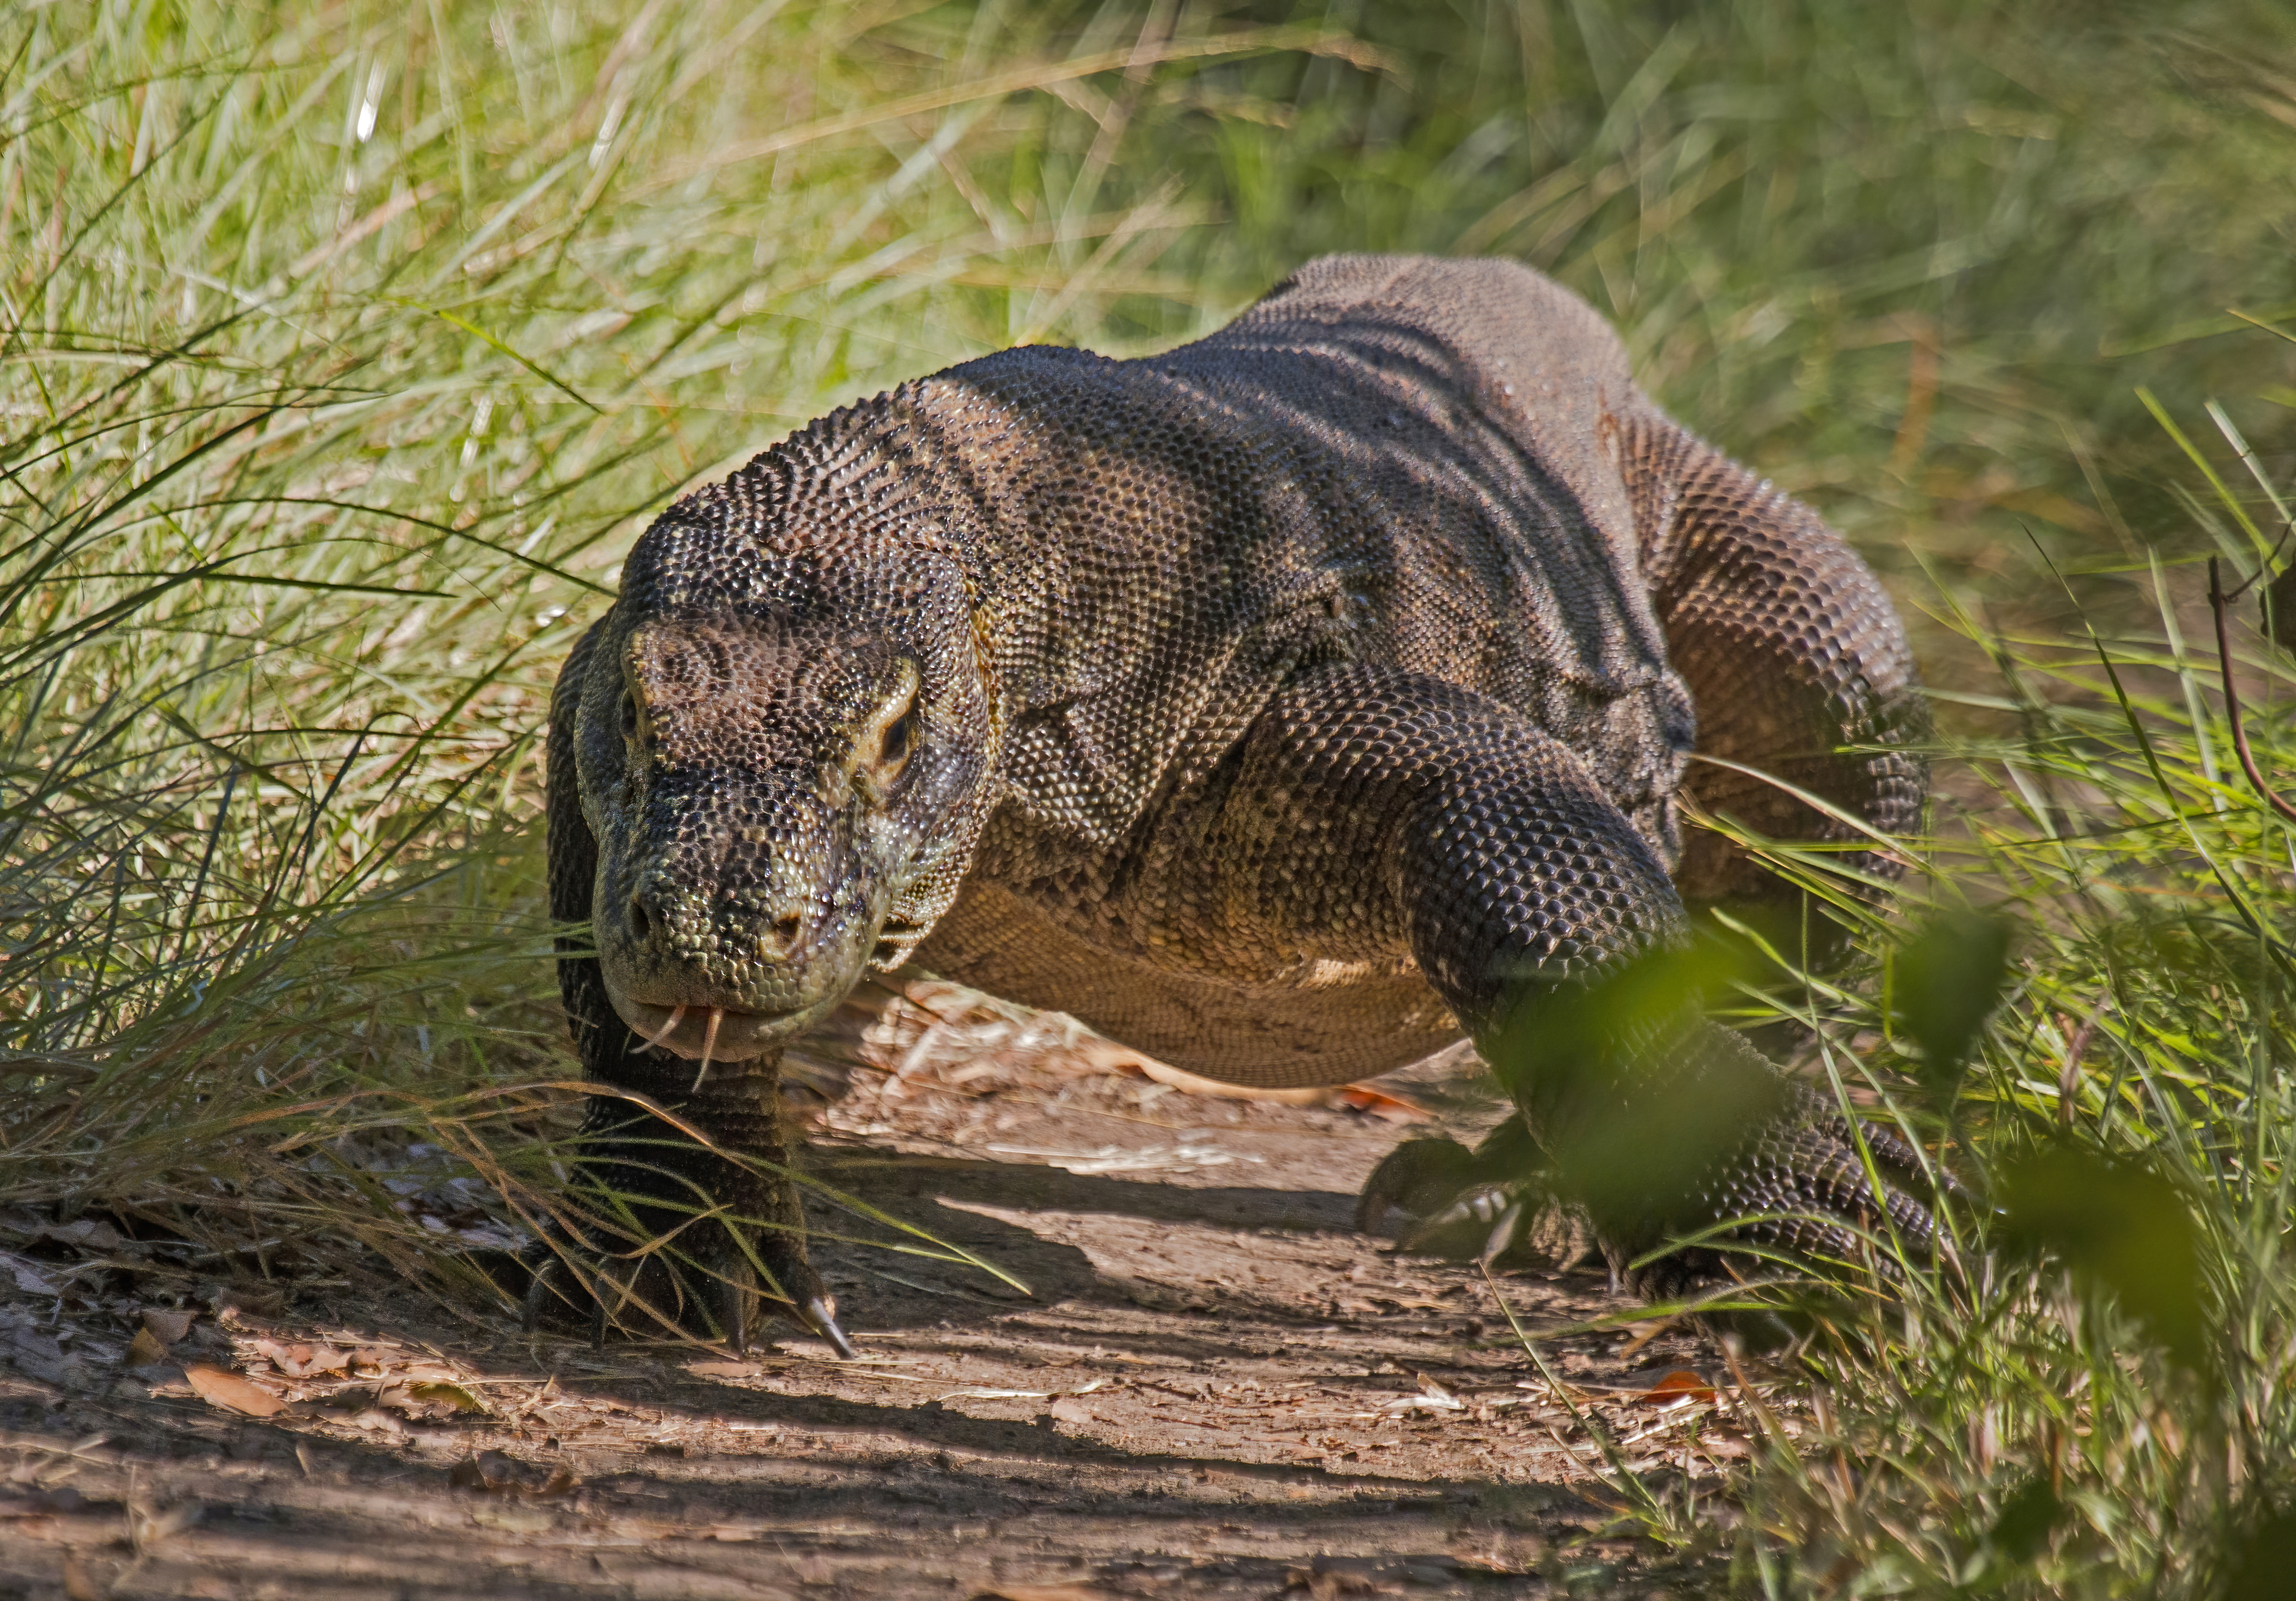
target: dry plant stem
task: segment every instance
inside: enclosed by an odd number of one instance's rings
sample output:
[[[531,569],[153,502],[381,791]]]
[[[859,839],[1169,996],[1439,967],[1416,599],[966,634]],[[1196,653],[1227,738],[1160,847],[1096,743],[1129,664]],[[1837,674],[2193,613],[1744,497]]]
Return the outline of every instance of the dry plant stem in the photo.
[[[2209,563],[2210,596],[2220,666],[2220,677],[2229,726],[2239,762],[2252,788],[2282,818],[2296,823],[2296,807],[2278,793],[2264,777],[2251,752],[2240,702],[2234,686],[2226,620],[2226,602],[2221,587],[2218,558],[2210,557]]]

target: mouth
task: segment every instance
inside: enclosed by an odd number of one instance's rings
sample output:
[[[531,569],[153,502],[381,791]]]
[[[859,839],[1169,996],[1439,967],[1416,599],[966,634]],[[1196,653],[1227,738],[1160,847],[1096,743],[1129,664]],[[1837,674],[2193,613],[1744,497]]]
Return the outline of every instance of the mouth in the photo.
[[[645,1044],[658,1051],[703,1063],[738,1063],[760,1057],[810,1027],[828,1008],[817,1005],[786,1013],[764,1013],[694,1004],[667,1006],[616,997],[616,1011]]]

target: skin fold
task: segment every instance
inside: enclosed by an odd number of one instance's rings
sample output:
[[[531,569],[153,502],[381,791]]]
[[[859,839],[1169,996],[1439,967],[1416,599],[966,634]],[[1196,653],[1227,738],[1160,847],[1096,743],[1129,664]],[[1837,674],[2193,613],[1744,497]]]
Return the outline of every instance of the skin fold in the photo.
[[[1514,263],[1344,256],[1313,262],[1216,335],[1133,362],[1038,346],[972,361],[824,417],[663,514],[631,552],[619,599],[572,652],[554,696],[548,756],[552,912],[570,926],[559,966],[572,1032],[590,1079],[651,1099],[720,1148],[701,1148],[624,1097],[594,1102],[588,1174],[630,1203],[623,1236],[563,1242],[534,1305],[599,1311],[571,1262],[585,1250],[675,1319],[739,1339],[759,1285],[832,1334],[834,1314],[805,1259],[775,1086],[779,1055],[864,975],[906,961],[1086,1023],[1195,1074],[1266,1088],[1342,1082],[1407,1063],[1469,1034],[1522,1110],[1518,1135],[1554,1163],[1617,1260],[1719,1219],[1784,1212],[1740,1237],[1842,1254],[1860,1218],[1928,1239],[1914,1152],[1866,1129],[1881,1189],[1846,1124],[1681,996],[1597,1015],[1611,979],[1683,946],[1701,909],[1823,932],[1792,889],[1717,833],[1682,825],[1685,796],[1772,838],[1827,846],[1870,883],[1898,871],[1857,830],[1747,768],[1885,833],[1915,826],[1925,796],[1916,678],[1898,618],[1871,574],[1820,520],[1678,428],[1634,386],[1617,336],[1583,301]],[[1714,1250],[1671,1257],[1642,1282],[1670,1290],[1721,1271]],[[646,1228],[677,1232],[684,1276],[628,1250]],[[1642,1129],[1640,1162],[1611,1160],[1622,1130]]]

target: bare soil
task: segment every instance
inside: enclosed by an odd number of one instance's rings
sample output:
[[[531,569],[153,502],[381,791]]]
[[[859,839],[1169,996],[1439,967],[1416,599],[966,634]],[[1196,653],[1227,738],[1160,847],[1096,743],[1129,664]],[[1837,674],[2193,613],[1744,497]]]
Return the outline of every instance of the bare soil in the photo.
[[[1011,1060],[971,1076],[963,1057],[854,1071],[817,1129],[809,1161],[821,1178],[996,1262],[1027,1291],[961,1265],[824,1239],[816,1250],[865,1358],[847,1364],[800,1334],[746,1359],[665,1343],[589,1344],[523,1333],[512,1314],[397,1290],[217,1285],[187,1320],[20,1229],[0,1268],[0,1587],[5,1597],[1106,1597],[1648,1596],[1705,1593],[1718,1561],[1638,1539],[1584,1419],[1594,1418],[1653,1486],[1707,1482],[1748,1449],[1727,1398],[1652,1383],[1684,1369],[1719,1382],[1716,1351],[1690,1327],[1556,1334],[1538,1343],[1566,1392],[1542,1380],[1494,1296],[1537,1333],[1632,1312],[1600,1268],[1483,1273],[1354,1232],[1355,1192],[1408,1125],[1347,1108],[1204,1098],[1153,1081]],[[1433,1127],[1468,1137],[1498,1115],[1471,1058],[1415,1069],[1383,1086],[1431,1109]],[[821,1231],[882,1232],[817,1206]]]

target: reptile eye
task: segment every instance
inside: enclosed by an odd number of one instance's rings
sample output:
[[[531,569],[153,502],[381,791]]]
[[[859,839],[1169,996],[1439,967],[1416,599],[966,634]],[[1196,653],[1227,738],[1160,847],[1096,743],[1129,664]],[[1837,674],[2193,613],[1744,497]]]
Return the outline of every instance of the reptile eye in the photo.
[[[918,710],[913,700],[904,712],[887,727],[882,738],[877,765],[883,776],[891,776],[904,766],[915,744],[918,722]]]

